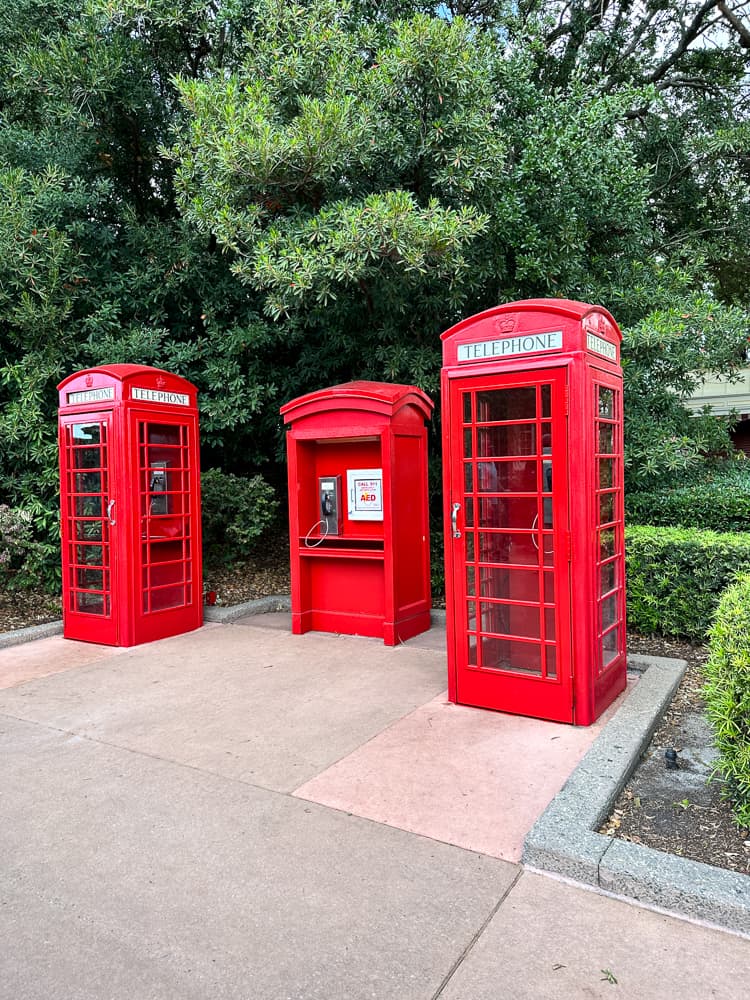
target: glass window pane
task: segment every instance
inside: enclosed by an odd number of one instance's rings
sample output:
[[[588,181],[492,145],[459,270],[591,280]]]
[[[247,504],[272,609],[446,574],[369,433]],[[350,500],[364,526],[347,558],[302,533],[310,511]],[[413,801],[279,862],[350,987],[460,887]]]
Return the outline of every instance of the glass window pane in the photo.
[[[75,507],[75,513],[77,517],[102,517],[104,513],[102,496],[93,495],[91,496],[81,496],[76,498]]]
[[[617,561],[612,561],[601,566],[600,594],[603,595],[615,589],[617,585]]]
[[[152,445],[178,445],[181,443],[180,426],[176,425],[147,424],[146,437],[147,442]]]
[[[474,501],[473,497],[465,497],[465,527],[474,527]]]
[[[600,386],[598,392],[599,412],[599,416],[605,418],[614,418],[614,393],[612,389],[607,388]]]
[[[542,418],[547,418],[551,417],[551,385],[541,385]]]
[[[544,613],[545,615],[545,639],[555,641],[556,636],[555,608],[546,608]]]
[[[174,586],[150,591],[151,602],[151,611],[157,611],[185,605],[185,591],[183,586]]]
[[[614,443],[614,425],[608,424],[599,424],[599,452],[605,454],[611,454],[615,452]]]
[[[97,444],[101,443],[101,424],[97,423],[93,424],[76,424],[72,425],[72,436],[75,444]]]
[[[502,670],[517,673],[541,675],[541,647],[539,643],[518,642],[508,639],[501,639],[482,636],[481,642],[482,648],[482,667],[486,669]]]
[[[514,424],[491,427],[477,427],[477,455],[483,457],[499,457],[515,455],[532,455],[536,453],[536,424]]]
[[[549,571],[545,571],[544,576],[544,601],[548,604],[554,604],[555,600],[554,581],[554,573]]]
[[[467,462],[464,466],[464,488],[466,492],[473,492],[472,464]]]
[[[474,532],[466,532],[465,536],[466,542],[466,559],[469,561],[473,561],[475,557],[475,547]]]
[[[109,615],[109,599],[108,595],[89,593],[75,592],[74,605],[76,611],[93,614],[102,615]]]
[[[602,663],[604,668],[611,663],[617,656],[619,652],[619,636],[620,628],[619,626],[614,629],[603,636],[601,641],[602,657]]]
[[[599,459],[599,487],[603,489],[614,487],[615,485],[614,459]]]
[[[530,387],[501,389],[477,393],[477,422],[516,420],[533,420],[536,416],[536,387]]]
[[[616,529],[607,529],[600,531],[600,560],[603,560],[616,554]]]
[[[470,633],[468,636],[467,649],[467,661],[469,666],[478,666],[477,642],[477,638],[475,634]]]
[[[532,492],[537,493],[537,462],[534,458],[529,460],[499,461],[484,461],[477,463],[477,474],[480,492]]]
[[[103,566],[103,549],[101,545],[88,545],[80,546],[75,547],[76,558],[76,562],[81,565]]]
[[[101,472],[75,473],[74,491],[78,493],[100,493],[102,489],[102,476]]]
[[[539,558],[538,548],[534,541],[534,534],[525,532],[514,534],[481,532],[479,536],[479,561],[491,563],[502,563],[514,565],[538,566]]]
[[[599,516],[600,525],[615,521],[615,494],[610,493],[600,495],[600,518]]]
[[[601,614],[602,618],[601,627],[603,630],[618,622],[619,618],[617,604],[617,595],[616,593],[601,602]]]
[[[79,569],[76,573],[76,586],[81,589],[100,590],[104,590],[104,575],[103,570],[85,569]]]
[[[103,537],[102,528],[102,520],[83,521],[75,521],[75,537],[77,540],[92,541],[101,541]]]
[[[480,584],[480,596],[515,601],[524,601],[539,602],[539,580],[538,571],[519,569],[482,566],[479,570]]]
[[[480,632],[511,635],[522,637],[535,638],[540,638],[540,619],[538,606],[529,607],[524,605],[504,604],[492,604],[485,602],[480,602],[481,610]]]
[[[468,565],[466,568],[466,580],[467,596],[476,596],[476,589],[475,569],[473,565]]]
[[[548,645],[545,647],[546,669],[546,677],[555,678],[557,677],[556,663],[556,647],[553,645]]]
[[[478,527],[517,528],[532,530],[538,526],[538,502],[537,497],[523,497],[503,496],[494,498],[482,498],[478,500]]]
[[[102,453],[100,448],[78,448],[74,450],[74,466],[81,469],[102,468]]]
[[[464,457],[471,458],[473,453],[472,448],[472,433],[471,429],[464,429]]]
[[[463,394],[463,423],[472,423],[471,393],[468,392]]]

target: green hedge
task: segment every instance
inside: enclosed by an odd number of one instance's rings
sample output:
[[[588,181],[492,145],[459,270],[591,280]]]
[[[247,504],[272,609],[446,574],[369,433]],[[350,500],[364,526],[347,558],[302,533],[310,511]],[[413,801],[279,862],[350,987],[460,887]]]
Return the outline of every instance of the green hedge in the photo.
[[[631,526],[626,529],[627,608],[629,627],[642,634],[659,634],[686,638],[692,641],[704,641],[721,595],[725,588],[734,582],[739,573],[750,572],[750,533],[724,534],[694,529],[644,526]]]
[[[750,826],[750,574],[741,578],[725,592],[719,603],[715,620],[710,632],[710,655],[706,665],[707,683],[705,689],[708,716],[714,728],[714,737],[719,756],[715,771],[725,781],[723,794],[731,803],[737,822],[743,826]]]
[[[637,524],[695,527],[721,532],[734,531],[750,531],[750,490],[736,482],[714,482],[667,490],[629,494],[626,499],[627,518],[629,522]]]
[[[259,475],[246,478],[223,472],[218,468],[201,473],[203,550],[205,563],[209,565],[228,561],[233,558],[247,556],[253,549],[276,516],[279,504],[272,487]]]

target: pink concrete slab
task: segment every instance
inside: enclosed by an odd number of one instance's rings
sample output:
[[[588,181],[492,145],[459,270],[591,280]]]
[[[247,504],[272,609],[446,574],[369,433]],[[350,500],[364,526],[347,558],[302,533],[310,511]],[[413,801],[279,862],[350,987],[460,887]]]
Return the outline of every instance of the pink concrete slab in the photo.
[[[749,993],[750,971],[750,942],[744,938],[681,920],[546,877],[524,872],[440,996],[444,1000],[623,1000],[746,1000]]]
[[[513,862],[520,860],[525,836],[593,742],[615,705],[593,727],[581,728],[455,705],[441,695],[419,708],[295,791],[296,796],[411,832]]]
[[[0,650],[0,689],[10,688],[30,680],[47,676],[102,660],[122,652],[119,648],[66,639],[61,636],[53,636]]]

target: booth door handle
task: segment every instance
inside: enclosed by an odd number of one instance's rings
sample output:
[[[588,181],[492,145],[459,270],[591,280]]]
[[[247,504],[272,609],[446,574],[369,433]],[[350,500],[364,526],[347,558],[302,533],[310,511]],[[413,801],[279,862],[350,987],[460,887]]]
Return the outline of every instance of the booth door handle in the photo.
[[[461,507],[461,503],[454,503],[452,506],[451,518],[452,528],[452,533],[454,538],[461,538],[461,532],[458,528],[457,520],[459,511]]]
[[[115,500],[113,499],[108,502],[107,511],[107,516],[109,520],[110,525],[113,526],[117,523],[113,513],[115,506]]]

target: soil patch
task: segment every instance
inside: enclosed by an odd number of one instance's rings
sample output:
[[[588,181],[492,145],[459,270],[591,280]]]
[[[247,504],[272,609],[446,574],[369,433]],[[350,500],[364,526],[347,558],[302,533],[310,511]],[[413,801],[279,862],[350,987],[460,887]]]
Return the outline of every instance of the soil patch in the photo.
[[[750,874],[750,830],[737,827],[728,804],[721,797],[721,781],[710,779],[715,760],[711,728],[706,718],[702,692],[703,682],[702,667],[709,652],[706,648],[664,639],[628,635],[629,652],[686,659],[688,666],[684,678],[640,762],[615,805],[614,810],[599,832],[672,854],[746,874]],[[666,750],[676,750],[677,769],[667,769]]]

